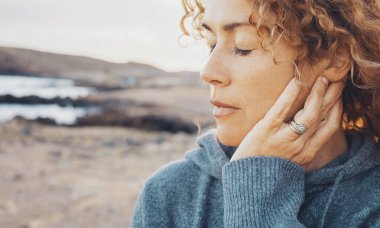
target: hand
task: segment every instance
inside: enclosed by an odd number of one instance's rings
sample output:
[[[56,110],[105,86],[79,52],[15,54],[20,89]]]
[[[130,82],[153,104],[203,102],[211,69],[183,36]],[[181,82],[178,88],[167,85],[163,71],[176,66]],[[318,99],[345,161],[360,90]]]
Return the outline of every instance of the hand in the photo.
[[[290,82],[274,104],[267,113],[264,118],[257,123],[244,138],[232,157],[231,161],[247,157],[258,156],[268,156],[281,157],[292,161],[301,166],[306,165],[313,160],[316,154],[319,150],[338,129],[341,125],[342,105],[341,94],[345,84],[344,81],[333,82],[328,85],[322,81],[322,76],[315,81],[315,82],[305,102],[304,108],[295,114],[294,120],[298,123],[304,123],[308,129],[301,136],[294,132],[284,121],[290,109],[301,90],[301,86],[296,81],[294,77]]]

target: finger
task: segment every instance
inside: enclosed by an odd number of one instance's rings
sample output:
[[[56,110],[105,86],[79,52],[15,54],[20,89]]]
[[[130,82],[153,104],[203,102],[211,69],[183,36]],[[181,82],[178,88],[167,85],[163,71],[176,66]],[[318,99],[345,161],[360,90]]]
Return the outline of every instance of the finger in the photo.
[[[292,135],[293,139],[302,138],[302,140],[306,141],[316,129],[315,126],[318,125],[321,117],[321,108],[323,103],[323,99],[325,95],[328,86],[326,82],[320,77],[314,84],[311,91],[306,100],[304,109],[301,110],[295,115],[294,120],[298,123],[305,124],[307,129],[305,134],[300,136],[289,127],[288,128],[289,134]]]
[[[329,113],[329,114],[325,121],[321,121],[318,126],[316,132],[305,142],[299,137],[293,144],[304,145],[304,146],[292,159],[299,164],[303,164],[302,165],[310,163],[315,157],[317,153],[322,147],[331,137],[335,133],[339,127],[341,123],[342,109],[342,103],[339,99],[334,105]]]
[[[291,107],[299,94],[301,90],[301,86],[299,81],[298,83],[294,77],[292,80],[291,79],[282,93],[277,99],[273,106],[271,107],[267,113],[264,118],[271,126],[281,126],[281,125],[286,117]]]
[[[345,86],[345,82],[342,80],[340,81],[332,82],[327,90],[326,94],[323,101],[322,110],[322,118],[329,112],[331,108],[336,102],[341,95],[343,90]]]
[[[311,137],[309,141],[309,147],[316,152],[320,149],[341,126],[342,114],[343,108],[342,99],[343,98],[339,97],[339,100],[334,104],[325,120],[319,124],[318,129]]]

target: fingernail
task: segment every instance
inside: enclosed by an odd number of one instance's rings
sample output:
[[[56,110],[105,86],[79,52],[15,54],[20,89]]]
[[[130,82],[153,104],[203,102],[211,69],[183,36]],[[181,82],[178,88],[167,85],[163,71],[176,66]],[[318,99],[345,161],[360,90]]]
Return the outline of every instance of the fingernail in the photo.
[[[323,77],[321,77],[323,82],[327,85],[329,84],[329,80],[325,77],[321,76]]]

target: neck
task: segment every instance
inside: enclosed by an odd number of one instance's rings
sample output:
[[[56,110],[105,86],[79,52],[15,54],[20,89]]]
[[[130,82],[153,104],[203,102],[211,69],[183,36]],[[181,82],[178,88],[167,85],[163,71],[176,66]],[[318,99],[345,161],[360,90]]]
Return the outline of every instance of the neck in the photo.
[[[347,151],[348,149],[348,144],[343,128],[340,128],[336,133],[332,135],[325,145],[323,145],[319,151],[317,153],[315,157],[311,162],[304,166],[303,166],[306,172],[313,171],[321,168],[329,163],[340,155]]]

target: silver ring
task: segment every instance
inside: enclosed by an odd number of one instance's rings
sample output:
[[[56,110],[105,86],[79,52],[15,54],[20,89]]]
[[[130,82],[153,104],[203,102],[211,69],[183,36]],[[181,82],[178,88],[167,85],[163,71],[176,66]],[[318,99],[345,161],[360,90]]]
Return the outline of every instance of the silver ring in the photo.
[[[293,120],[288,124],[291,129],[296,133],[299,135],[302,135],[307,129],[306,125],[302,123],[298,123],[294,120]]]

